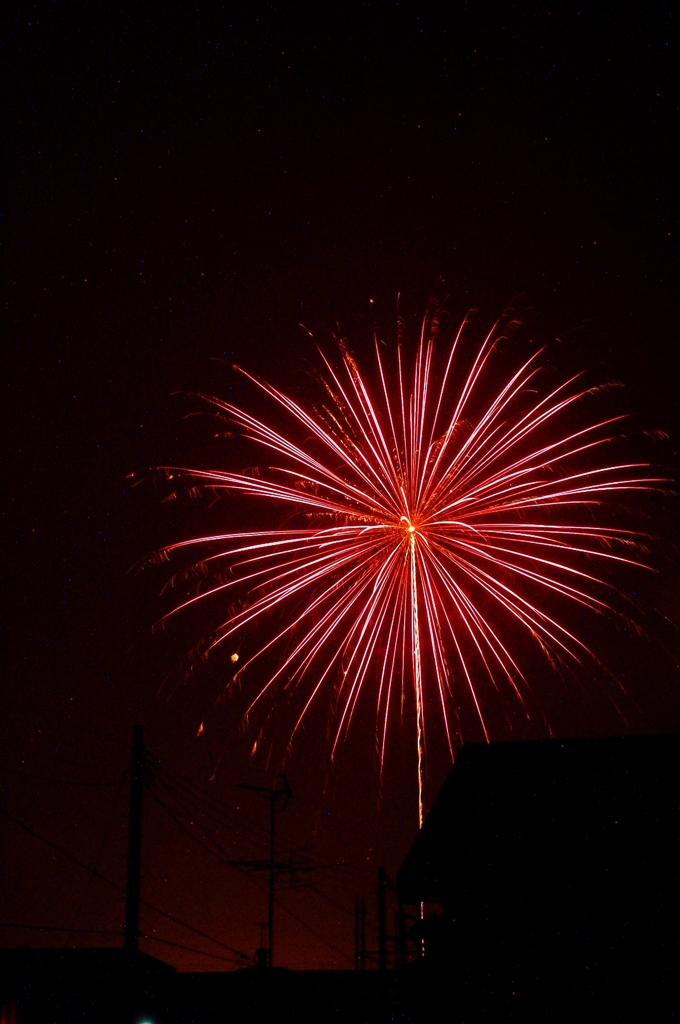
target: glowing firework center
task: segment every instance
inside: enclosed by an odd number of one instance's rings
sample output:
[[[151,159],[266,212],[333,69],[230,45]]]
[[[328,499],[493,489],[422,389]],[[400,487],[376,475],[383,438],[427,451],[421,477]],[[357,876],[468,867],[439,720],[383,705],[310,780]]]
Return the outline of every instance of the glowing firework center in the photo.
[[[580,374],[543,390],[539,349],[496,388],[481,387],[498,335],[494,327],[469,360],[459,355],[464,322],[449,349],[439,381],[433,371],[435,321],[428,315],[424,323],[409,387],[398,347],[394,385],[389,385],[377,340],[375,347],[380,390],[377,402],[348,349],[341,345],[342,372],[323,355],[322,401],[308,409],[282,391],[240,370],[289,420],[289,433],[217,397],[207,401],[269,460],[255,472],[179,469],[191,483],[276,503],[286,509],[287,528],[196,537],[170,546],[165,553],[205,549],[198,566],[212,583],[174,608],[170,616],[201,601],[227,613],[202,650],[206,655],[239,636],[239,666],[233,678],[257,683],[247,715],[268,695],[296,693],[301,705],[291,740],[313,701],[327,695],[339,708],[330,757],[349,728],[362,692],[373,694],[382,765],[391,707],[410,684],[415,699],[418,761],[419,817],[422,823],[426,709],[436,708],[451,755],[463,737],[459,707],[466,702],[488,740],[482,705],[484,690],[522,706],[530,688],[506,637],[525,633],[555,665],[576,667],[595,656],[560,611],[574,606],[601,615],[614,614],[610,570],[625,565],[649,569],[637,556],[641,536],[598,515],[609,501],[637,491],[658,489],[666,480],[650,476],[649,462],[608,461],[623,416],[589,420],[583,411],[598,389],[584,385]],[[260,673],[248,670],[266,655],[278,665],[262,685]]]

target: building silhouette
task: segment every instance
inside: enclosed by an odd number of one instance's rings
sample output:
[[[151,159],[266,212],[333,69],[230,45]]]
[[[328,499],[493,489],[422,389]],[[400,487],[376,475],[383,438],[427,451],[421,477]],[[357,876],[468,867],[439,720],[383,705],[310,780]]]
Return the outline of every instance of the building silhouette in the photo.
[[[410,929],[410,956],[396,955],[380,970],[297,972],[276,968],[249,968],[227,973],[183,974],[136,949],[0,950],[0,1014],[4,1024],[66,1024],[75,1020],[117,1024],[186,1024],[240,1020],[259,1022],[315,1020],[357,1022],[516,1021],[591,1018],[604,1021],[671,1018],[678,1012],[680,823],[680,736],[537,741],[463,747],[396,877],[402,920],[417,921]]]
[[[680,863],[680,736],[537,741],[464,746],[396,877],[401,903],[424,906],[424,920],[414,929],[424,956],[411,973],[408,1002],[430,1019],[447,1015],[449,1019],[552,1019],[587,1012],[604,1021],[678,1012],[679,923],[678,878]]]

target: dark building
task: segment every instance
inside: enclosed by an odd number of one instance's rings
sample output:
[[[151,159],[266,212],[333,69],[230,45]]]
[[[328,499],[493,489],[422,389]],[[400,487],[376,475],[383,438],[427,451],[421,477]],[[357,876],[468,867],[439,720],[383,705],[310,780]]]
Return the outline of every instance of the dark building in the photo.
[[[285,1024],[314,1019],[331,1022],[378,1022],[386,1019],[390,993],[377,971],[292,971],[279,968],[264,970],[253,968],[230,972],[178,974],[173,968],[146,954],[118,949],[0,949],[0,1024],[139,1024],[227,1024],[232,1021],[265,1024],[276,1021]]]
[[[13,949],[0,951],[0,1006],[9,1024],[13,1015],[18,1024],[72,1024],[75,1020],[88,1024],[135,1024],[147,1020],[162,1024],[176,1021],[176,971],[170,966],[142,952],[129,953],[121,949]]]
[[[8,950],[0,952],[0,1005],[9,1024],[66,1024],[76,1020],[116,1024],[211,1024],[231,1020],[270,1021],[327,1020],[369,1022],[574,1020],[584,1016],[600,1021],[668,1019],[678,1015],[680,819],[680,737],[630,737],[464,746],[398,874],[399,903],[415,909],[423,902],[426,918],[411,931],[423,957],[385,972],[302,972],[250,969],[232,973],[178,975],[173,969],[145,954],[121,950]]]
[[[410,982],[411,1002],[432,1018],[554,1019],[584,1012],[604,1021],[677,1015],[680,922],[678,892],[680,857],[680,737],[627,737],[464,746],[400,870],[396,881],[402,904],[426,904],[425,919],[420,927],[424,955]],[[427,904],[439,904],[439,912],[428,917]]]

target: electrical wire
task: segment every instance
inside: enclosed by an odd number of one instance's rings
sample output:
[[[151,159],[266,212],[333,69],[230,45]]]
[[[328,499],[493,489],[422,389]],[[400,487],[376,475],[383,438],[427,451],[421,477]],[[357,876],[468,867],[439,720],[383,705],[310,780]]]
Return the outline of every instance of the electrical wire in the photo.
[[[102,936],[109,936],[122,937],[123,933],[119,930],[83,928],[71,928],[64,926],[54,926],[0,922],[0,928],[9,928],[19,930],[49,931],[62,933],[91,934]],[[154,935],[140,933],[139,938],[167,945],[213,959],[238,965],[241,961],[234,958],[208,952],[199,949],[158,937]]]
[[[274,900],[277,906],[281,909],[290,917],[308,931],[321,943],[344,959],[351,962],[353,958],[318,933],[308,922],[301,918],[279,899],[275,897]],[[156,794],[151,791],[150,795],[166,812],[177,827],[223,864],[228,863],[221,857],[227,857],[226,851],[218,847],[219,852],[212,849],[205,843],[201,841],[192,833],[188,829]],[[262,892],[266,891],[259,885],[250,872],[238,868],[238,865],[231,865],[236,868],[256,886]]]
[[[312,883],[308,883],[307,887],[310,891],[349,917],[354,918],[354,912],[345,905],[341,905],[338,901],[329,896]]]
[[[331,905],[351,919],[353,919],[353,910],[349,909],[347,905],[343,905],[313,884],[309,883],[305,885],[298,887],[308,889],[326,903]],[[183,825],[173,817],[175,824],[182,828],[185,833],[210,853],[214,853],[192,833]],[[202,830],[217,847],[225,857],[227,853],[222,849],[214,838],[210,835],[210,831],[203,825],[199,825]],[[207,796],[203,791],[189,780],[183,779],[178,773],[170,772],[168,774],[174,775],[186,783],[194,789],[198,789],[201,794]],[[191,818],[196,818],[197,816],[195,805],[189,809],[184,808],[185,813]],[[176,796],[179,795],[175,790],[173,794],[173,787],[169,786],[160,779],[158,781],[163,783],[169,792]],[[220,824],[224,824],[229,825],[229,823],[216,817],[212,817],[212,821],[216,821]],[[214,797],[210,793],[210,799],[217,804],[221,803],[218,799]],[[268,838],[263,828],[262,842],[266,842]],[[168,814],[172,817],[172,813],[167,806],[162,805]],[[364,873],[353,869],[353,874]],[[212,816],[208,813],[204,812],[207,818]],[[347,865],[352,871],[352,866]],[[253,880],[249,872],[248,876]],[[288,908],[284,908],[288,913]]]
[[[37,777],[32,773],[28,772],[23,772],[9,768],[3,768],[1,773],[31,779],[36,782],[57,785],[67,785],[79,787],[95,787],[99,788],[116,786],[120,783],[114,780],[98,782],[60,779],[56,779],[43,776]]]
[[[159,943],[210,958],[237,965],[243,966],[242,961],[238,959],[204,951],[152,935],[146,934],[140,934],[138,938]]]
[[[82,762],[78,762],[72,759],[68,759],[38,750],[34,747],[14,742],[7,741],[3,741],[3,748],[22,752],[72,768],[86,767]]]
[[[83,928],[78,928],[74,929],[64,926],[52,926],[42,925],[0,922],[0,928],[8,928],[19,930],[31,930],[61,932],[75,932],[78,934],[94,934],[104,936],[109,935],[121,937],[123,933],[119,930],[114,930]]]
[[[259,847],[268,843],[267,830],[241,811],[230,806],[220,799],[167,765],[157,762],[162,772],[155,779],[178,801],[184,805],[180,810],[193,820],[200,815],[219,826],[238,830],[240,837]],[[147,785],[147,789],[154,800],[163,808],[175,825],[208,853],[222,863],[229,859],[227,852],[204,824],[197,824],[204,834],[204,840],[200,839],[178,820],[171,810]],[[202,955],[237,963],[249,958],[242,951],[238,951],[142,900],[142,905],[176,923],[227,949],[241,959],[233,960],[175,944],[179,947]],[[90,873],[90,881],[94,876],[123,892],[122,887],[63,850],[0,808],[0,812],[33,835]],[[43,776],[36,780],[41,783],[99,788],[121,785],[121,780],[99,782],[58,779],[51,779]],[[71,768],[84,766],[72,760],[68,760],[17,743],[9,743],[4,746],[23,751]],[[325,945],[346,959],[350,959],[347,955],[321,936],[306,922],[275,898],[277,905]],[[349,917],[353,917],[353,912],[313,884],[309,883],[298,888],[304,888]],[[32,773],[6,768],[6,773],[25,778],[35,778]],[[346,864],[350,874],[364,878],[367,870]],[[262,894],[265,890],[250,872],[241,871]],[[107,735],[106,739],[127,750],[131,746]],[[168,941],[149,935],[150,940],[172,944]],[[188,800],[192,800],[192,806],[185,806]],[[79,934],[83,929],[73,928]],[[197,796],[201,800],[197,807]]]
[[[97,740],[104,739],[128,751],[132,749],[131,744],[107,732],[97,731]],[[3,694],[2,699],[3,706],[8,706],[15,711],[25,712],[27,707],[26,703],[20,703],[16,700],[12,700],[7,694]],[[57,735],[60,741],[64,738],[53,726],[51,722],[47,718],[40,727],[41,736],[51,730],[53,734]],[[75,732],[79,732],[83,735],[88,736],[92,736],[92,730],[76,722],[70,721],[69,726]],[[34,710],[31,706],[31,713],[34,717]],[[6,743],[3,745],[10,745]]]
[[[192,781],[181,775],[164,764],[163,769],[172,781],[190,788],[199,795],[217,812],[221,812],[231,818],[238,818],[248,828],[258,835],[263,843],[268,842],[268,832],[262,825],[245,815],[241,810],[231,807],[214,795],[209,793]]]
[[[107,841],[120,797],[124,779],[126,772],[123,772],[120,778],[117,792],[113,801],[110,814],[94,864],[94,870],[97,869]],[[93,877],[94,877],[91,871],[88,880],[80,900],[73,917],[73,925],[77,922],[83,907],[88,897]],[[66,945],[68,946],[71,932],[66,939]]]
[[[125,888],[117,883],[91,868],[57,844],[53,843],[2,808],[0,808],[0,813],[5,817],[54,850],[86,871],[90,871],[92,875],[119,891],[125,893]],[[227,950],[242,960],[250,961],[250,957],[245,953],[205,933],[184,921],[146,901],[139,899],[141,905],[178,925]]]
[[[161,778],[156,781],[179,803],[191,819],[202,816],[220,827],[228,829],[232,832],[238,831],[240,837],[244,836],[252,844],[259,848],[266,844],[266,834],[258,835],[244,829],[240,822],[235,824],[233,820],[220,816],[216,813],[199,806],[197,807],[193,796],[181,792]]]
[[[342,904],[332,896],[322,890],[312,883],[308,883],[298,886],[300,890],[304,889],[314,894],[317,898],[334,907],[346,916],[347,919],[353,920],[354,912],[346,904]],[[183,830],[185,835],[192,839],[200,846],[209,853],[216,855],[215,851],[211,849],[184,825],[176,819],[170,809],[157,798],[159,802],[168,815],[173,818],[175,824]],[[226,857],[227,855],[223,848],[219,846],[218,841],[213,838],[205,824],[197,822],[198,827],[202,829],[203,832],[216,847],[220,855]],[[345,865],[341,866],[346,866],[355,878],[360,877],[364,883],[366,872],[349,864]],[[179,809],[179,813],[183,810],[189,819],[195,819],[198,817],[196,805],[189,808],[185,807]],[[175,797],[180,796],[183,800],[183,794],[178,794],[175,788],[159,777],[158,781],[162,784],[171,795]],[[204,811],[205,815],[222,825],[229,827],[232,823]],[[251,879],[256,888],[263,892],[265,888],[258,885],[251,872],[241,872],[247,873],[247,877]],[[187,779],[182,779],[200,793],[206,796],[196,784]],[[261,828],[263,834],[261,842],[266,842],[268,838],[265,829]],[[217,805],[221,802],[210,795],[210,799],[214,801]],[[293,913],[283,904],[281,904],[285,910],[293,916]],[[168,774],[176,775],[180,779],[183,777],[174,772],[168,772]],[[334,867],[339,865],[319,865],[322,867]],[[233,864],[229,866],[238,866]],[[246,818],[247,821],[251,820]]]

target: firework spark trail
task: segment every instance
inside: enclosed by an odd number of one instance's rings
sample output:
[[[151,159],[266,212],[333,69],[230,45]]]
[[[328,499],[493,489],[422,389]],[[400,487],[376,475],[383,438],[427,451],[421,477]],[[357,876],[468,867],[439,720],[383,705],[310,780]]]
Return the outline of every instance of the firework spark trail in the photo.
[[[418,574],[415,529],[410,523],[408,527],[409,537],[410,571],[412,619],[413,665],[416,705],[417,735],[418,775],[418,809],[419,829],[423,823],[423,757],[424,733],[420,638],[418,608]]]
[[[325,687],[339,708],[331,757],[349,728],[361,694],[371,685],[377,690],[376,725],[382,770],[395,676],[401,678],[402,709],[405,679],[412,679],[416,715],[419,822],[422,826],[427,692],[436,700],[453,757],[452,723],[462,739],[456,703],[467,692],[486,739],[484,679],[522,704],[530,689],[507,640],[512,623],[535,639],[553,664],[575,665],[597,656],[545,600],[548,596],[599,615],[617,614],[609,602],[604,568],[620,565],[649,569],[632,551],[646,540],[637,531],[596,523],[597,510],[628,493],[663,488],[667,478],[651,476],[648,462],[607,462],[606,449],[616,438],[617,416],[560,431],[560,419],[574,414],[598,388],[583,387],[578,374],[539,395],[541,350],[530,356],[484,404],[482,386],[498,341],[498,325],[485,337],[466,373],[455,373],[466,323],[455,334],[440,382],[434,378],[434,342],[439,327],[431,316],[424,321],[409,391],[399,345],[396,395],[392,394],[376,339],[379,392],[377,403],[353,356],[341,345],[342,373],[323,355],[323,402],[309,410],[273,386],[240,371],[289,417],[292,432],[285,433],[231,403],[202,395],[250,441],[278,459],[254,473],[172,468],[171,472],[218,491],[235,492],[283,504],[298,515],[298,528],[215,534],[175,543],[163,553],[203,547],[208,551],[198,565],[214,582],[178,605],[169,615],[201,602],[242,599],[209,637],[206,654],[236,635],[243,641],[276,612],[278,623],[264,642],[256,640],[237,676],[266,654],[278,658],[278,667],[253,696],[249,712],[278,686],[299,692],[302,707],[293,734]],[[305,432],[303,445],[294,439],[295,429]]]

